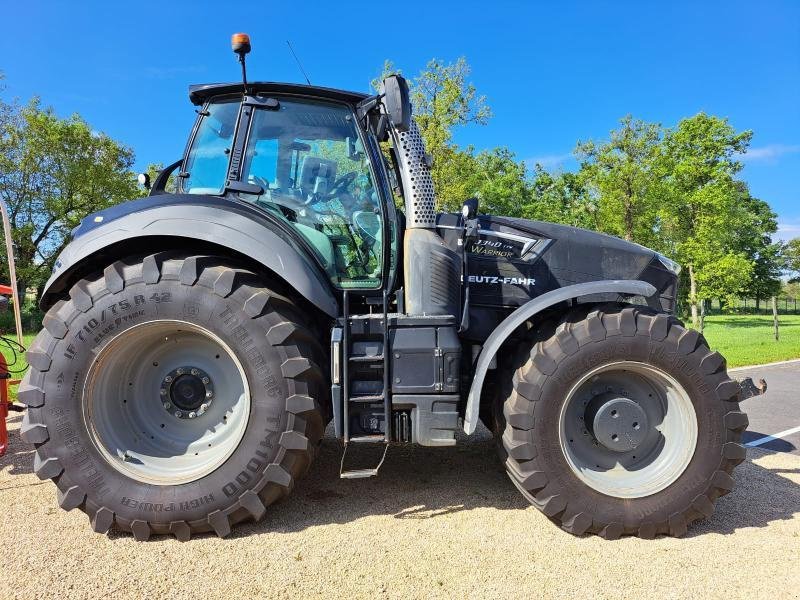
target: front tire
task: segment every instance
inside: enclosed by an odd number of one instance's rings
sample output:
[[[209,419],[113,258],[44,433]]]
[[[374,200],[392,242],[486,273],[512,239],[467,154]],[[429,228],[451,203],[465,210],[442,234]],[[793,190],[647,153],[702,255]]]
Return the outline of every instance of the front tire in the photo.
[[[710,351],[703,337],[672,317],[641,307],[613,305],[599,309],[570,312],[555,328],[547,327],[520,352],[508,394],[498,418],[501,451],[509,477],[528,500],[567,531],[577,535],[592,533],[611,539],[630,534],[650,539],[660,534],[683,536],[692,520],[711,517],[715,500],[733,489],[732,469],[745,458],[745,449],[738,443],[748,419],[738,406],[738,384],[727,376],[723,356]]]
[[[19,399],[28,406],[22,429],[22,438],[36,446],[34,470],[41,479],[51,479],[57,484],[60,507],[85,511],[95,532],[107,532],[113,525],[142,541],[155,532],[187,540],[192,534],[211,531],[224,538],[238,521],[262,519],[268,505],[285,496],[311,463],[325,427],[320,408],[327,401],[323,351],[306,320],[288,299],[266,288],[254,274],[218,257],[161,255],[115,262],[101,273],[75,283],[68,298],[57,302],[46,314],[43,328],[27,353],[31,368],[20,387]]]

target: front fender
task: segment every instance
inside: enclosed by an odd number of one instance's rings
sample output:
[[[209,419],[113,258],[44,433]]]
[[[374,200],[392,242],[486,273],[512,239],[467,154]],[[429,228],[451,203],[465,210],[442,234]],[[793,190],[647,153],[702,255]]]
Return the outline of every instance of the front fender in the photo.
[[[320,267],[297,242],[262,215],[258,209],[246,207],[218,198],[206,203],[203,199],[175,196],[172,204],[165,203],[164,196],[158,196],[160,204],[145,201],[134,201],[88,217],[76,231],[76,236],[60,255],[53,273],[47,283],[42,296],[42,306],[52,304],[54,295],[64,291],[71,281],[70,274],[105,249],[120,242],[142,240],[143,245],[147,237],[167,237],[179,240],[181,246],[190,249],[199,242],[211,243],[251,258],[279,276],[302,296],[329,316],[334,317],[338,315],[338,303],[331,290],[329,281]]]
[[[616,293],[649,298],[657,292],[656,288],[649,283],[638,280],[602,280],[566,286],[543,294],[529,301],[514,311],[495,328],[486,340],[479,357],[467,400],[464,421],[464,432],[470,435],[475,431],[479,417],[479,406],[483,383],[490,364],[501,346],[518,327],[538,313],[549,307],[571,299],[597,294]]]

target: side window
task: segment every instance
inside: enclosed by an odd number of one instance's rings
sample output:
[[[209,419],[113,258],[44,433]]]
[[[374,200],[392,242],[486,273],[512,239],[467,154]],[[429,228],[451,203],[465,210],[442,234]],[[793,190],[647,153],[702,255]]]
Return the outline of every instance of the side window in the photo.
[[[183,184],[183,192],[194,194],[218,194],[223,191],[238,112],[239,100],[210,103],[206,108],[207,114],[202,118],[188,155],[185,169],[189,174]]]
[[[261,186],[264,190],[263,195],[240,195],[288,223],[308,242],[335,285],[341,288],[377,288],[382,282],[382,232],[384,227],[379,195],[374,182],[366,152],[349,107],[333,103],[280,98],[280,110],[257,109],[253,117],[244,158],[243,179]]]

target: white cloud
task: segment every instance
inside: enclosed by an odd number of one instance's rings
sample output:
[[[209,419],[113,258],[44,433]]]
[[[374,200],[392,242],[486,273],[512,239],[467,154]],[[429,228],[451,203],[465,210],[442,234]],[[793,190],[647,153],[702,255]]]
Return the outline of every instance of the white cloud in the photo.
[[[764,146],[751,148],[744,154],[740,155],[740,159],[745,162],[765,161],[772,162],[776,160],[781,156],[788,154],[796,153],[800,152],[800,145],[772,144]]]
[[[526,159],[524,161],[528,167],[532,169],[537,163],[547,169],[562,167],[565,162],[573,159],[573,155],[570,153],[565,153],[561,154],[554,154],[538,156]]]
[[[791,219],[783,221],[779,221],[778,225],[778,229],[774,237],[775,240],[787,241],[794,238],[800,237],[800,219]]]

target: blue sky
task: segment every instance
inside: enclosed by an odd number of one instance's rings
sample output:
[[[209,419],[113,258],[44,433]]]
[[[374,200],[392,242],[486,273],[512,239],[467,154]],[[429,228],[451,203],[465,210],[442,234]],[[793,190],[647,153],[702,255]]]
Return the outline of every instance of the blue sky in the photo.
[[[755,134],[743,175],[755,195],[768,201],[779,214],[782,238],[800,236],[800,1],[657,2],[372,2],[152,2],[120,3],[104,2],[6,2],[0,33],[0,69],[6,73],[6,96],[26,100],[36,93],[60,114],[80,113],[95,127],[135,148],[139,167],[151,162],[168,163],[179,157],[195,115],[185,93],[189,83],[236,80],[240,72],[228,45],[231,32],[250,32],[254,47],[248,63],[251,79],[303,81],[285,43],[289,38],[314,84],[366,91],[387,57],[408,75],[416,74],[432,56],[452,61],[463,54],[473,67],[472,80],[496,114],[488,126],[464,128],[457,133],[457,142],[483,148],[507,144],[521,160],[540,160],[550,168],[574,168],[569,155],[577,139],[603,138],[625,113],[670,125],[701,110],[728,118],[737,129],[752,129]]]

